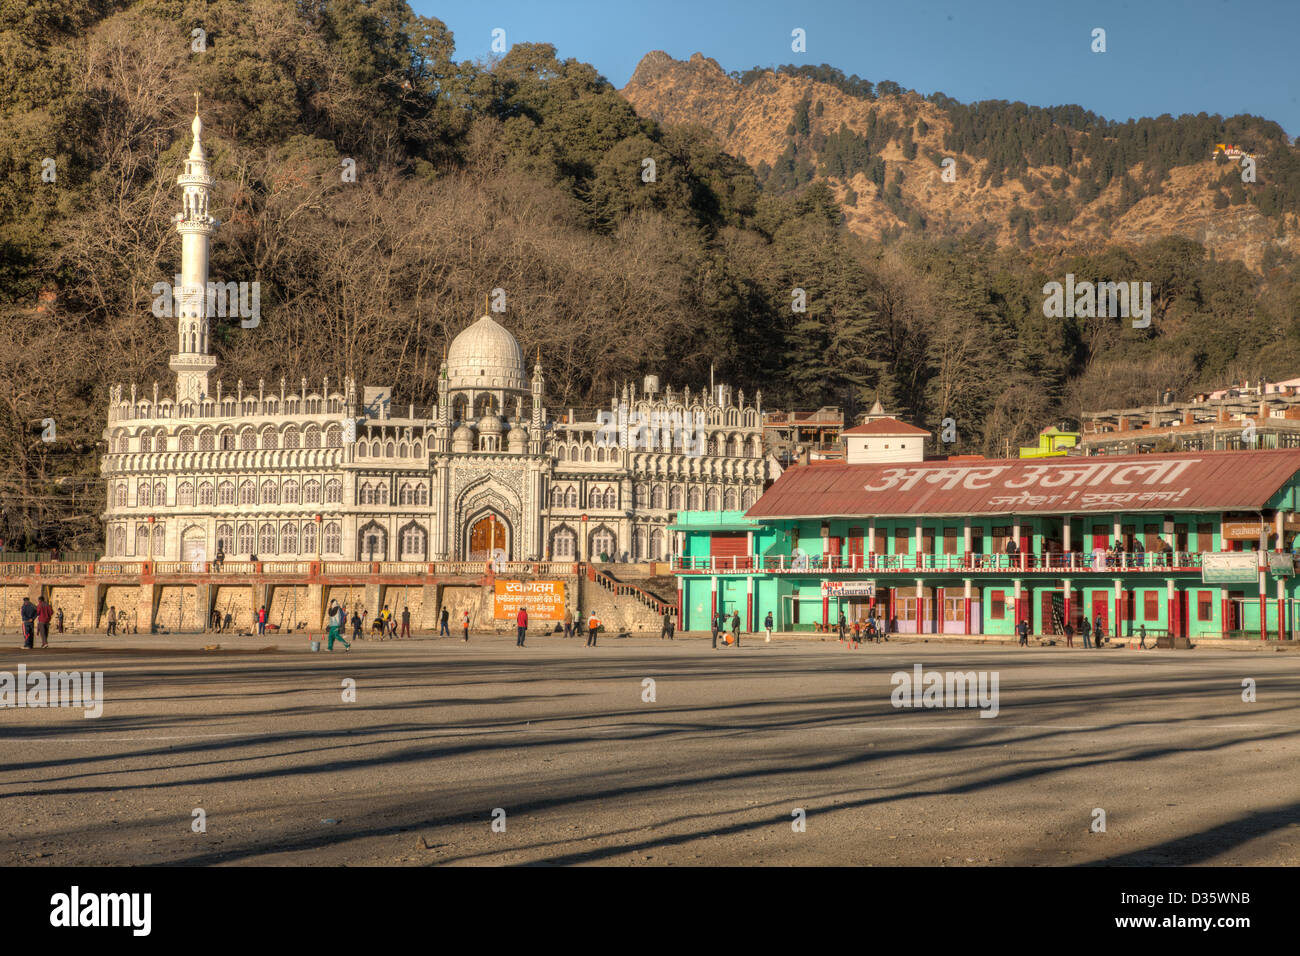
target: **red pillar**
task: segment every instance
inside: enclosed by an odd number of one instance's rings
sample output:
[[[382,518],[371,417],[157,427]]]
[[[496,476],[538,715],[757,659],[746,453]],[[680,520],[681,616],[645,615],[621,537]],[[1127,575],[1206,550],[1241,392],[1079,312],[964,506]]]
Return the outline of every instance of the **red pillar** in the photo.
[[[1071,609],[1072,611],[1071,591],[1066,591],[1064,595],[1063,604],[1064,624],[1068,625],[1072,625]]]
[[[753,596],[752,590],[747,593],[747,607],[745,627],[747,633],[754,631],[753,622]]]
[[[971,632],[971,599],[965,596],[963,600],[964,606],[964,628],[963,633],[969,635]]]
[[[1277,630],[1278,640],[1283,640],[1285,636],[1284,608],[1283,599],[1275,599],[1277,607]]]
[[[824,594],[822,604],[822,612],[823,624],[826,629],[830,631],[831,623],[829,616],[829,596]]]
[[[940,587],[936,587],[934,601],[936,616],[936,620],[935,633],[943,634],[944,630],[944,620],[945,616],[944,599],[945,588]]]
[[[1267,601],[1265,592],[1261,589],[1259,596],[1260,635],[1262,640],[1267,640],[1266,602]]]
[[[888,588],[888,616],[885,623],[885,632],[888,633],[891,628],[896,615],[896,589]]]
[[[1113,619],[1112,634],[1112,640],[1118,641],[1122,634],[1124,618],[1123,614],[1126,591],[1121,589],[1115,597],[1115,611]]]
[[[1176,599],[1172,598],[1167,598],[1167,619],[1170,636],[1174,637],[1178,636],[1177,607]]]
[[[1228,630],[1229,601],[1225,593],[1221,590],[1221,636],[1226,638]]]

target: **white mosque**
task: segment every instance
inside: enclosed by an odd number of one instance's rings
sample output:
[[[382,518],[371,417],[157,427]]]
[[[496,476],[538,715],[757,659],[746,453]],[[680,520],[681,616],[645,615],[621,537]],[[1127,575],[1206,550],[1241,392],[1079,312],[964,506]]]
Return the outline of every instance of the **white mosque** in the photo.
[[[107,486],[105,557],[109,559],[168,561],[242,560],[479,561],[495,554],[509,560],[655,560],[673,551],[669,527],[677,511],[748,509],[779,467],[763,453],[761,392],[750,405],[724,385],[706,393],[660,391],[656,377],[647,375],[643,388],[626,387],[608,405],[615,423],[621,414],[655,424],[630,441],[626,430],[566,413],[555,421],[543,404],[544,379],[539,356],[530,377],[518,342],[488,313],[457,334],[442,363],[435,409],[395,406],[387,384],[358,388],[354,380],[236,384],[233,390],[211,381],[218,360],[209,352],[208,255],[218,223],[209,213],[212,180],[196,114],[192,147],[180,177],[182,212],[175,217],[182,244],[174,394],[112,385],[102,468]],[[687,430],[667,425],[682,421],[693,423]]]

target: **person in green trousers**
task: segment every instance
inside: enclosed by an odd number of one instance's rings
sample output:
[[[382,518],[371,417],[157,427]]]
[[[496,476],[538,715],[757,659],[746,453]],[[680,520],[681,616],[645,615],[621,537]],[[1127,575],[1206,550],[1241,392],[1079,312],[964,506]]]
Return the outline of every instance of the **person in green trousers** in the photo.
[[[346,650],[350,650],[350,644],[342,638],[339,625],[336,618],[331,618],[331,622],[328,627],[328,649],[331,653],[336,639],[343,644]]]

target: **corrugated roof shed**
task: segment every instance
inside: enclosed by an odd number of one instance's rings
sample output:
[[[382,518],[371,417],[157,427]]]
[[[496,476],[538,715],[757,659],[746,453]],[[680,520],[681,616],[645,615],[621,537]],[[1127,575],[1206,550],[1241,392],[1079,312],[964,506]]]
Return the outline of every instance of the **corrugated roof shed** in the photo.
[[[969,464],[940,461],[887,464],[834,464],[789,468],[746,514],[752,518],[766,518],[997,514],[1258,510],[1300,470],[1300,449],[1251,451],[1223,451],[1052,459],[999,459]]]

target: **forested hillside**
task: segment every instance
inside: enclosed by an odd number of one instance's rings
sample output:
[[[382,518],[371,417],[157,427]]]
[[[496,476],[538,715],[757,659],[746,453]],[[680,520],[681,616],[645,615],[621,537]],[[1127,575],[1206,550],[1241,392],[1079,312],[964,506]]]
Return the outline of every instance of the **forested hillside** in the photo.
[[[948,415],[958,422],[958,451],[995,453],[1084,408],[1150,401],[1161,391],[1255,375],[1294,375],[1300,366],[1300,293],[1294,256],[1280,247],[1262,275],[1177,236],[1066,251],[999,246],[981,234],[941,236],[902,224],[882,242],[853,232],[840,187],[821,181],[763,188],[754,170],[705,129],[647,119],[589,65],[559,58],[548,44],[517,44],[497,63],[456,60],[453,36],[439,20],[414,16],[401,0],[216,0],[201,7],[177,0],[41,0],[0,6],[0,327],[5,347],[0,353],[0,533],[12,546],[94,546],[103,499],[96,456],[110,383],[169,384],[175,325],[149,313],[153,283],[170,280],[179,264],[177,184],[198,90],[216,185],[213,279],[261,282],[261,323],[213,320],[219,374],[226,382],[350,376],[393,387],[398,401],[431,405],[443,347],[480,312],[485,290],[507,290],[506,322],[530,357],[540,350],[552,407],[603,403],[620,382],[653,372],[676,385],[706,385],[710,370],[774,408],[882,402],[901,416],[934,429]],[[1116,320],[1045,319],[1041,286],[1071,271],[1084,278],[1152,281],[1155,319],[1145,331]],[[842,135],[835,162],[870,167],[875,155]],[[807,291],[807,311],[791,311],[793,289]],[[206,30],[206,51],[191,50],[194,28]],[[41,441],[46,418],[56,420],[57,441]],[[346,159],[355,160],[356,182],[340,176]],[[655,160],[654,181],[643,180],[644,159]]]

